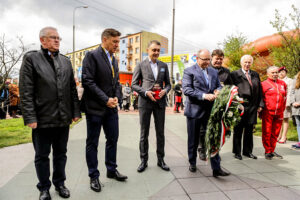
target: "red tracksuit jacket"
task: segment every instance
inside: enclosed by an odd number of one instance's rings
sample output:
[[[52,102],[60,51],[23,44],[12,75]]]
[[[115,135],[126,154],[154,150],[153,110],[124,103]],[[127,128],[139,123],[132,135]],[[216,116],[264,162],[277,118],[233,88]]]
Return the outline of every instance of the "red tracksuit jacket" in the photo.
[[[285,109],[286,101],[287,90],[287,86],[285,82],[281,80],[277,79],[276,81],[273,80],[268,78],[268,79],[262,82],[262,86],[263,98],[265,105],[264,109],[265,109],[272,115],[282,115]]]

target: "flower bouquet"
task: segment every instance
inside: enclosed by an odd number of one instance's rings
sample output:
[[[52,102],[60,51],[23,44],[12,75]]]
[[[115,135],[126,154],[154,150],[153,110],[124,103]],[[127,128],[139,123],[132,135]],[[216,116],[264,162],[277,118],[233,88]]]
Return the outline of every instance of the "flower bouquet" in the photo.
[[[240,121],[243,114],[244,109],[242,105],[243,99],[238,97],[238,87],[234,86],[229,86],[227,85],[223,87],[215,101],[209,118],[205,139],[206,155],[209,157],[214,157],[221,149],[225,142],[226,137],[230,137],[231,133],[231,128]]]

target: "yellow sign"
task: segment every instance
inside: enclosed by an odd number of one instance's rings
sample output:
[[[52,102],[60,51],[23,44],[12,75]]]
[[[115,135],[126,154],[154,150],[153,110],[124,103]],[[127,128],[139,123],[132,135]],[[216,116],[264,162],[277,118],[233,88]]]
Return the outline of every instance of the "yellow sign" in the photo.
[[[183,63],[188,63],[189,59],[189,54],[181,54],[177,55],[174,55],[174,62],[181,61]],[[159,60],[166,63],[170,63],[171,61],[171,56],[161,56],[163,57],[159,57],[158,60]]]

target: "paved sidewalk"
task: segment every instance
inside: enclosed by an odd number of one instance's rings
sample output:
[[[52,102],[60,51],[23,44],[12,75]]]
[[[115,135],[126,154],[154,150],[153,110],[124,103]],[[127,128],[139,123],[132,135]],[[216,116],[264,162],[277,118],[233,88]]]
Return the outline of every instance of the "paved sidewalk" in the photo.
[[[99,194],[89,189],[89,181],[85,159],[85,149],[86,127],[85,120],[83,120],[71,130],[68,148],[68,160],[66,169],[67,177],[66,185],[71,191],[71,199],[82,200],[88,199],[119,200],[141,200],[152,199],[156,200],[223,199],[269,199],[273,200],[280,199],[296,200],[300,198],[300,151],[290,149],[291,143],[277,145],[277,153],[284,155],[284,160],[265,160],[260,137],[255,137],[254,154],[258,155],[258,160],[245,158],[241,161],[234,159],[231,152],[232,145],[231,138],[227,141],[221,152],[222,166],[233,174],[227,177],[213,178],[209,163],[198,160],[197,173],[188,172],[186,120],[182,114],[167,114],[166,119],[166,162],[171,168],[170,172],[163,171],[156,166],[156,144],[154,128],[152,123],[150,134],[150,151],[148,167],[141,175],[135,171],[140,162],[138,146],[139,136],[139,118],[137,113],[121,113],[120,117],[120,133],[118,149],[118,157],[119,171],[129,176],[128,182],[119,182],[106,178],[106,171],[104,165],[104,151],[105,139],[102,131],[99,148],[99,167],[101,174],[100,180],[105,186]],[[8,148],[0,149],[1,164],[0,169],[0,200],[27,200],[38,199],[39,192],[35,187],[37,180],[34,168],[32,143]],[[50,191],[53,199],[61,199],[55,192],[53,186]]]

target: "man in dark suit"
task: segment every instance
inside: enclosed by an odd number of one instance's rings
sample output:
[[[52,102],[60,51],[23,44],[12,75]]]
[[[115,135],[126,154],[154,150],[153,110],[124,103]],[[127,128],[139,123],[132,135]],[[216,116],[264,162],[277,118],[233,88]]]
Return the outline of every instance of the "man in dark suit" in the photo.
[[[166,64],[158,60],[159,55],[161,46],[159,41],[154,40],[149,43],[147,50],[148,52],[148,57],[136,67],[133,74],[132,87],[139,95],[138,103],[140,119],[141,130],[140,141],[140,153],[141,163],[136,171],[141,172],[145,170],[147,166],[148,156],[148,151],[149,145],[148,140],[150,124],[151,114],[153,113],[154,118],[157,142],[157,158],[158,160],[157,165],[164,170],[169,171],[169,168],[164,161],[165,152],[164,151],[165,142],[164,133],[165,115],[166,99],[166,95],[169,91],[171,87],[170,84],[169,73],[168,68]],[[157,91],[157,88],[161,88],[161,92]],[[153,91],[154,88],[156,92]]]
[[[246,100],[243,104],[244,108],[244,114],[239,124],[234,127],[233,144],[233,152],[236,159],[242,160],[241,151],[241,144],[242,136],[244,133],[243,142],[243,155],[253,159],[258,159],[252,152],[253,148],[253,130],[254,126],[257,122],[257,112],[261,112],[263,106],[262,95],[262,91],[260,78],[258,73],[254,71],[250,70],[250,68],[253,62],[253,57],[249,55],[244,55],[241,59],[241,69],[232,72],[231,77],[234,85],[238,86],[238,96]]]
[[[83,61],[82,81],[84,89],[84,95],[83,95],[86,111],[87,130],[86,149],[86,160],[89,172],[90,184],[91,189],[97,192],[101,192],[101,186],[99,182],[99,178],[100,174],[97,168],[98,166],[97,151],[101,127],[103,127],[106,138],[105,157],[105,163],[107,170],[107,178],[113,178],[119,181],[124,181],[127,177],[118,172],[116,159],[117,153],[117,144],[119,133],[118,111],[117,106],[122,97],[120,89],[118,64],[117,61],[113,55],[116,51],[119,45],[121,33],[114,29],[107,29],[103,31],[101,38],[103,43],[95,50],[87,53]]]
[[[185,69],[182,82],[184,95],[186,96],[186,106],[184,114],[187,118],[188,146],[188,156],[190,165],[188,169],[192,172],[196,172],[197,149],[199,142],[199,138],[203,143],[201,148],[205,149],[204,143],[207,125],[208,121],[214,101],[222,87],[219,81],[218,75],[218,71],[209,66],[210,61],[211,59],[209,50],[204,49],[198,51],[197,56],[197,63],[190,67]],[[221,169],[220,162],[220,157],[218,154],[210,159],[214,177],[221,176],[226,176],[230,173],[225,172]]]
[[[224,57],[224,54],[222,50],[220,49],[214,49],[211,55],[211,62],[210,66],[217,70],[218,72],[218,76],[220,83],[222,86],[227,85],[233,85],[233,82],[232,82],[229,69],[226,68],[222,66]],[[204,154],[203,152],[204,148],[201,147],[202,142],[200,138],[199,144],[200,142],[200,145],[198,149],[199,153],[199,157],[201,160],[205,160],[206,158],[205,152]],[[229,129],[228,131],[230,131]]]

